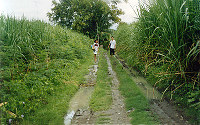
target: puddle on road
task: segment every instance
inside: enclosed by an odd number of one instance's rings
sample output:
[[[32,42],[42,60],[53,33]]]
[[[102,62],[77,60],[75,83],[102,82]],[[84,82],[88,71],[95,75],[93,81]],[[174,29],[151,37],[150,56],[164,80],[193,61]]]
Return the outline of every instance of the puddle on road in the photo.
[[[89,101],[91,96],[94,89],[94,87],[83,87],[79,89],[79,90],[72,99],[71,99],[69,108],[68,113],[65,118],[64,120],[64,124],[66,125],[70,125],[71,123],[71,121],[77,110],[82,109],[80,110],[85,110],[89,108],[88,105],[89,107]]]
[[[89,104],[90,98],[93,92],[94,88],[93,86],[96,82],[96,74],[98,69],[98,65],[96,64],[92,66],[87,70],[89,70],[89,74],[85,76],[86,80],[86,84],[83,85],[87,87],[81,87],[71,100],[70,100],[68,112],[64,119],[64,124],[66,125],[70,125],[72,120],[74,116],[78,110],[87,110],[89,108]]]

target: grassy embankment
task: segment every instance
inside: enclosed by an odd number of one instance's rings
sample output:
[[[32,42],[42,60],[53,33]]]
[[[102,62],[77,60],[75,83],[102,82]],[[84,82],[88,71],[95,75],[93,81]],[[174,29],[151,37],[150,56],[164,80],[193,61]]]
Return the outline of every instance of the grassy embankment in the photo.
[[[7,124],[9,121],[13,124],[53,124],[63,124],[64,119],[63,118],[67,110],[69,101],[78,89],[78,87],[84,80],[84,75],[89,71],[86,70],[92,64],[93,56],[91,49],[89,46],[92,42],[88,37],[82,35],[60,27],[58,26],[53,26],[38,20],[17,19],[10,17],[0,16],[0,43],[1,47],[0,51],[1,63],[0,93],[1,99],[1,112],[0,112],[2,124]]]
[[[150,83],[162,93],[164,98],[171,100],[179,107],[186,115],[192,124],[200,124],[200,95],[199,91],[200,81],[199,77],[200,65],[199,59],[200,57],[200,25],[199,0],[181,0],[177,1],[173,0],[153,0],[149,6],[140,6],[140,9],[138,21],[131,24],[120,24],[117,30],[114,35],[117,42],[117,52],[120,57],[125,60],[129,67],[133,67],[139,69],[146,77],[149,83]]]
[[[138,88],[136,84],[131,77],[130,73],[124,69],[123,70],[123,66],[118,62],[116,58],[112,57],[110,57],[113,69],[116,72],[118,79],[120,82],[119,90],[120,90],[122,95],[125,99],[125,106],[127,111],[130,110],[129,118],[130,116],[131,118],[131,124],[135,125],[142,124],[159,124],[159,122],[155,116],[149,112],[149,102],[147,98],[145,97],[143,92]]]

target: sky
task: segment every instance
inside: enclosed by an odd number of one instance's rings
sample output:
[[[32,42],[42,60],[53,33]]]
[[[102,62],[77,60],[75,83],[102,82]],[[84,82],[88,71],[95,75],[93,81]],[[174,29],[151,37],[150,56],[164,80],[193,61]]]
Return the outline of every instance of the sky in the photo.
[[[50,11],[52,7],[52,0],[20,0],[20,3],[19,0],[0,0],[0,13],[4,15],[10,15],[20,18],[23,16],[24,16],[28,19],[37,19],[49,22],[48,21],[47,13],[50,12]],[[127,3],[122,0],[120,1],[122,2],[118,4],[117,7],[121,8],[125,13],[125,14],[120,16],[123,22],[130,23],[136,20],[136,15],[134,11],[135,9],[135,12],[138,5],[138,0],[128,0],[128,2]],[[112,27],[116,27],[118,25],[115,25]]]
[[[8,14],[9,15],[15,16],[19,18],[23,16],[24,16],[29,19],[38,19],[46,21],[48,21],[47,14],[45,14],[51,10],[52,0],[0,0],[0,13],[6,15]]]

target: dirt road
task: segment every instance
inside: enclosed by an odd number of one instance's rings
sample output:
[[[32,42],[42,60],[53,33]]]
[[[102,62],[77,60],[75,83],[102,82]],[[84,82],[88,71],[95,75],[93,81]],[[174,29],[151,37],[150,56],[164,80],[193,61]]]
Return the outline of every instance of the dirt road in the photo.
[[[104,54],[108,64],[108,67],[109,75],[112,79],[111,92],[112,90],[112,102],[113,102],[109,110],[104,111],[92,112],[89,108],[89,101],[91,94],[93,91],[93,87],[91,86],[95,84],[96,77],[96,73],[98,68],[98,63],[90,67],[90,73],[87,75],[86,80],[87,78],[87,83],[85,87],[82,87],[72,100],[69,112],[68,113],[65,118],[65,125],[72,124],[72,125],[95,124],[102,124],[123,125],[129,125],[131,119],[128,117],[127,112],[125,109],[124,99],[121,95],[119,89],[118,91],[119,86],[119,82],[117,78],[116,74],[113,70],[111,65],[110,60],[107,55],[108,54]],[[146,80],[135,71],[130,71],[130,75],[135,82],[138,86],[144,93],[149,100],[150,102],[151,112],[157,115],[161,123],[161,124],[168,125],[189,125],[187,121],[183,117],[176,109],[176,107],[175,107],[164,100],[161,101],[161,96],[158,91],[156,91],[153,87],[148,84]],[[127,69],[128,68],[125,64],[125,63],[119,60],[119,61],[123,66],[123,67]]]
[[[73,115],[73,120],[72,118],[71,124],[81,125],[84,124],[105,124],[124,125],[128,125],[130,124],[130,120],[127,115],[127,111],[126,113],[125,108],[124,102],[119,90],[118,89],[119,85],[119,81],[117,79],[116,74],[112,69],[112,67],[109,59],[107,56],[107,54],[104,54],[106,59],[107,59],[109,74],[112,79],[111,92],[112,90],[112,98],[113,104],[112,102],[111,108],[105,111],[101,111],[95,112],[90,111],[88,105],[84,107],[88,107],[86,108],[80,107],[77,109],[76,107],[76,110]],[[91,83],[91,77],[93,77],[93,83],[95,80],[93,76],[95,75],[88,75],[88,82]],[[89,74],[96,74],[96,72],[93,72],[92,68],[91,71]],[[82,94],[87,95],[87,94],[82,93]],[[70,113],[69,116],[70,118]],[[93,67],[94,69],[94,66]],[[79,94],[80,96],[80,93]]]

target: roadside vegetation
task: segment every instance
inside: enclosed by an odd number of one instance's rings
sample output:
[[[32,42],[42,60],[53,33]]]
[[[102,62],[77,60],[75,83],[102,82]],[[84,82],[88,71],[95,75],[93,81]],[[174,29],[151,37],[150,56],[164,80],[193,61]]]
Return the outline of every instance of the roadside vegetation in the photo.
[[[142,124],[159,124],[159,122],[155,116],[150,112],[149,111],[149,101],[144,95],[138,87],[131,77],[131,76],[123,67],[118,61],[116,58],[111,57],[112,66],[117,75],[118,79],[120,83],[119,89],[124,98],[126,110],[129,112],[129,117],[131,117],[131,124],[135,125]]]
[[[163,94],[163,98],[173,101],[185,114],[192,124],[200,124],[200,92],[199,94],[200,82],[200,54],[199,56],[200,50],[200,25],[199,21],[200,19],[199,0],[181,0],[177,1],[173,0],[153,0],[151,4],[147,5],[141,5],[138,13],[139,17],[137,21],[131,24],[121,23],[115,33],[115,38],[117,42],[117,53],[120,57],[124,59],[129,66],[140,70],[143,75],[145,75],[148,81]]]
[[[1,72],[0,85],[0,95],[1,99],[0,106],[1,124],[7,124],[10,122],[13,124],[18,124],[24,121],[25,123],[42,124],[49,124],[53,122],[61,123],[66,112],[68,107],[68,103],[70,99],[78,89],[78,87],[84,80],[84,76],[87,72],[87,68],[91,65],[93,56],[91,52],[91,48],[89,46],[92,42],[88,37],[60,27],[61,26],[53,26],[38,20],[17,19],[12,17],[0,15],[0,43],[1,47],[0,52]]]

